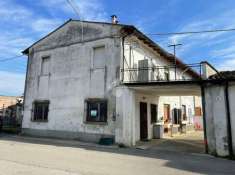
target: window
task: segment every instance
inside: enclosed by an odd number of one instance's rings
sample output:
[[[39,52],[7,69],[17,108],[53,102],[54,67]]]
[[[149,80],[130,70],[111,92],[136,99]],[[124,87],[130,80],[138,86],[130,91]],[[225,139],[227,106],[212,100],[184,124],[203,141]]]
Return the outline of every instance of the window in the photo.
[[[151,104],[151,123],[156,123],[157,121],[157,105],[153,104]]]
[[[86,121],[89,122],[107,122],[107,100],[103,99],[89,99],[87,100],[86,101],[87,108],[87,112]]]
[[[49,104],[49,101],[35,101],[33,105],[33,121],[39,121],[44,122],[48,121]]]
[[[105,46],[99,46],[101,47],[97,47],[93,48],[93,60],[94,68],[101,68],[105,67],[106,63],[106,59],[104,58],[106,58],[105,51]]]
[[[41,71],[41,75],[47,75],[51,72],[49,70],[50,62],[50,56],[45,56],[47,57],[42,57]]]

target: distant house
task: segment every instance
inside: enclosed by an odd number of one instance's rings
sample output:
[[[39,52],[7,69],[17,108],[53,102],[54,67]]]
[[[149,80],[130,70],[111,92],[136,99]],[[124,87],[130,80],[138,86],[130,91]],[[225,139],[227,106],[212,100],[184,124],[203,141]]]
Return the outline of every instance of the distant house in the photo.
[[[22,115],[20,111],[21,110],[20,107],[23,102],[23,98],[18,96],[0,96],[0,117],[10,116],[11,117],[20,117],[18,116]]]
[[[19,96],[0,96],[0,128],[3,128],[3,130],[10,127],[10,128],[14,127],[12,128],[18,127],[19,129],[21,124],[23,113],[22,114],[23,109],[23,97]]]
[[[167,133],[169,126],[173,123],[177,128],[182,122],[189,126],[193,125],[193,119],[195,112],[195,103],[194,96],[201,96],[193,88],[189,88],[179,95],[176,85],[174,89],[152,89],[143,83],[155,81],[166,82],[179,80],[184,81],[200,79],[200,75],[183,63],[164,50],[133,26],[111,23],[70,20],[60,27],[22,52],[28,56],[28,62],[25,95],[23,124],[22,128],[23,133],[36,136],[42,136],[62,138],[70,138],[91,141],[99,141],[100,138],[106,137],[110,137],[114,139],[116,143],[122,143],[126,145],[135,145],[137,141],[153,138],[153,125],[157,122],[163,122]],[[126,84],[139,83],[138,87],[131,87]],[[202,110],[199,104],[197,111]],[[173,67],[176,62],[177,67]]]

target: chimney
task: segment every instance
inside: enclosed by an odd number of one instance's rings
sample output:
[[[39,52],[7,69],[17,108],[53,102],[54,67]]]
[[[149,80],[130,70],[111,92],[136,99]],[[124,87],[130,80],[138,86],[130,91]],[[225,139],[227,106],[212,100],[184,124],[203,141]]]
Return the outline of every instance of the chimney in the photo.
[[[118,24],[117,16],[116,15],[112,15],[111,18],[112,25],[113,24]]]

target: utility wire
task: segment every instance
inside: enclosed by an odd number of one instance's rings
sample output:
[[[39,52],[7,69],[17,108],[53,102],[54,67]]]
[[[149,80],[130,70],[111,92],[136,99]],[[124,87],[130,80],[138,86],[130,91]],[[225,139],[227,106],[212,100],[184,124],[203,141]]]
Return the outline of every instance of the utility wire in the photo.
[[[171,35],[180,35],[195,34],[209,33],[224,32],[230,32],[235,31],[235,28],[231,28],[229,29],[220,29],[210,30],[194,31],[178,32],[174,32],[170,33],[172,32],[166,33],[148,33],[145,35],[156,35],[160,36]]]
[[[25,55],[20,55],[16,56],[8,58],[0,59],[0,62],[4,62],[16,59],[17,58],[23,57]]]

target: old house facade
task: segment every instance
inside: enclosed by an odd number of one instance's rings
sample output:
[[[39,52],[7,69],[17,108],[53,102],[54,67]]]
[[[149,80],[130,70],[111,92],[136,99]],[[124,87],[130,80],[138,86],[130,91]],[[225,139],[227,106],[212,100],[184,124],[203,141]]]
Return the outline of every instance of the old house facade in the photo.
[[[174,58],[134,27],[126,25],[84,21],[70,20],[51,33],[28,48],[23,53],[28,55],[28,63],[25,90],[24,113],[22,128],[22,132],[29,135],[76,139],[88,141],[97,141],[103,137],[110,137],[114,139],[116,143],[122,143],[129,146],[135,145],[138,140],[145,139],[150,139],[153,137],[152,130],[153,124],[159,121],[163,121],[166,129],[167,130],[169,124],[174,123],[176,125],[183,121],[189,125],[193,123],[193,119],[195,112],[195,96],[199,96],[198,91],[191,88],[186,88],[183,93],[178,93],[176,88],[166,90],[158,89],[154,90],[147,86],[140,84],[148,81],[164,81],[179,80],[185,81],[200,78],[198,74],[179,60],[174,60]],[[175,109],[181,109],[183,119],[173,113]],[[141,86],[131,87],[125,84],[125,82],[130,85],[138,81]],[[177,66],[173,67],[174,61],[176,61]]]

